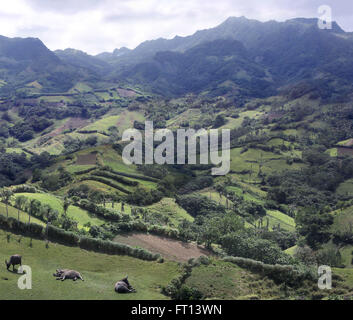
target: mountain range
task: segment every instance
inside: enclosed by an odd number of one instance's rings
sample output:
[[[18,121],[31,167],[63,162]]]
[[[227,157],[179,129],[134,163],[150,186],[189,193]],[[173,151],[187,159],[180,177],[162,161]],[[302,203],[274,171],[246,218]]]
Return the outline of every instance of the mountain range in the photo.
[[[331,30],[322,30],[318,28],[317,19],[308,19],[300,18],[279,22],[274,21],[262,22],[241,17],[231,17],[217,27],[199,31],[187,37],[176,37],[170,40],[160,39],[144,42],[132,50],[125,48],[117,49],[110,53],[104,52],[93,57],[81,51],[73,49],[50,51],[39,39],[29,38],[12,38],[0,37],[0,79],[6,84],[1,87],[2,92],[28,86],[29,83],[36,82],[41,92],[63,92],[69,90],[78,81],[86,81],[96,88],[105,83],[125,83],[143,86],[150,91],[161,95],[176,96],[194,92],[199,93],[204,92],[211,95],[226,94],[239,98],[258,97],[269,96],[289,85],[297,84],[303,81],[318,81],[332,87],[338,87],[345,92],[349,91],[353,77],[353,35],[342,30],[335,21]]]

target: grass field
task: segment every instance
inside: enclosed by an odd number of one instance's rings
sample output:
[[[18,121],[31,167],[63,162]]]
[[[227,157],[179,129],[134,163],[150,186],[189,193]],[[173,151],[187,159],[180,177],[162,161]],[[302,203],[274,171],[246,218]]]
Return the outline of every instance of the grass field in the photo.
[[[242,188],[234,186],[227,186],[227,191],[229,191],[233,192],[237,195],[244,198],[244,200],[254,202],[261,204],[265,203],[263,202],[265,201],[260,198],[256,197],[252,194],[246,191],[243,193],[244,188]]]
[[[109,127],[114,126],[116,126],[118,120],[120,116],[118,115],[114,116],[109,116],[102,119],[98,120],[91,124],[83,128],[82,130],[92,130],[103,131],[107,131]]]
[[[352,268],[353,264],[353,245],[347,245],[340,249],[340,253],[342,258],[342,262],[346,268]]]
[[[67,211],[67,215],[72,218],[78,222],[78,227],[81,228],[88,222],[92,225],[102,225],[105,221],[94,216],[86,211],[79,208],[75,206],[71,205]],[[18,196],[22,195],[30,199],[35,199],[39,201],[43,204],[46,204],[50,206],[55,210],[56,210],[61,214],[63,214],[62,200],[58,198],[53,195],[47,194],[19,193],[15,195]]]
[[[269,223],[270,229],[271,229],[279,224],[281,228],[290,231],[294,232],[295,230],[295,224],[294,219],[283,213],[277,210],[267,210],[267,215],[266,215],[269,219]]]
[[[10,217],[17,219],[18,217],[18,209],[15,208],[11,206],[8,206],[8,210],[9,216]],[[27,213],[23,211],[20,210],[20,221],[23,222],[27,222],[29,221],[29,217]],[[6,207],[4,203],[0,202],[0,214],[4,216],[6,216]],[[34,217],[31,217],[31,222],[41,225],[45,226],[45,223],[38,219]]]
[[[171,198],[163,198],[161,201],[152,205],[147,207],[151,212],[156,212],[168,217],[174,226],[178,226],[181,221],[185,219],[186,220],[191,222],[195,219],[191,216],[182,208],[177,204],[175,203],[175,199]]]
[[[353,179],[350,179],[340,184],[338,188],[336,189],[336,193],[339,195],[353,197]]]
[[[294,256],[295,252],[296,254],[297,245],[293,246],[283,251],[286,253],[292,256]]]
[[[79,82],[68,92],[72,93],[76,93],[77,91],[80,92],[85,92],[92,91],[92,88],[88,85],[87,84],[82,82]]]
[[[231,300],[236,299],[270,299],[279,298],[280,294],[278,286],[273,281],[255,274],[254,274],[231,263],[213,259],[211,259],[211,263],[207,266],[203,265],[193,268],[191,276],[186,281],[186,285],[191,288],[194,288],[202,292],[207,299],[227,299]]]
[[[251,119],[257,119],[261,117],[263,113],[259,111],[253,110],[249,110],[251,111],[245,111],[240,113],[238,118],[234,118],[228,117],[226,118],[227,122],[224,126],[220,127],[220,129],[224,129],[228,128],[231,129],[235,129],[241,127],[242,123],[246,117],[250,118]]]
[[[24,237],[18,242],[20,236],[11,234],[10,240],[8,244],[5,232],[0,229],[0,256],[3,261],[14,254],[22,254],[22,263],[31,267],[32,271],[32,290],[20,290],[17,286],[17,281],[20,275],[6,270],[5,264],[1,263],[0,272],[0,299],[4,300],[11,299],[27,299],[32,300],[41,299],[45,300],[54,299],[72,300],[70,299],[82,300],[86,299],[99,300],[104,299],[108,300],[117,299],[129,300],[140,299],[153,299],[158,300],[167,298],[160,293],[160,287],[168,284],[178,273],[178,267],[176,263],[167,261],[163,263],[148,262],[125,256],[113,256],[86,251],[79,248],[68,247],[50,243],[48,250],[43,241],[33,240],[32,247],[29,246],[30,240]],[[68,268],[80,271],[85,281],[77,281],[67,280],[63,282],[55,280],[52,274],[58,268]],[[114,293],[114,284],[128,274],[130,283],[136,288],[137,293],[125,295]]]

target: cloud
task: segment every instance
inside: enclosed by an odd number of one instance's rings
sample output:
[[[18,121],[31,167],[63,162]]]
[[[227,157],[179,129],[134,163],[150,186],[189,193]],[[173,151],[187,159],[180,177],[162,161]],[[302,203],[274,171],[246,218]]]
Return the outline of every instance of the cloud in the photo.
[[[52,12],[59,14],[73,14],[84,11],[98,8],[101,4],[105,2],[104,0],[26,0],[27,4],[32,8],[37,11]]]
[[[191,0],[46,0],[11,0],[0,7],[0,34],[7,36],[38,37],[51,49],[64,49],[68,47],[79,49],[94,54],[104,51],[111,51],[122,46],[133,48],[144,41],[162,37],[167,38],[172,38],[177,35],[182,36],[190,35],[198,30],[214,27],[224,21],[230,16],[242,16],[263,21],[274,20],[281,21],[296,17],[318,17],[318,6],[325,4],[332,6],[333,18],[346,30],[353,31],[353,13],[349,1],[343,0],[265,0]]]

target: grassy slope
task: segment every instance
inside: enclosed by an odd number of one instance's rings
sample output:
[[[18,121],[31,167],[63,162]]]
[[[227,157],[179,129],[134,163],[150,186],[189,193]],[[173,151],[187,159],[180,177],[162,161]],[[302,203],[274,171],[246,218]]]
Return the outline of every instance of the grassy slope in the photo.
[[[195,288],[202,292],[208,299],[242,299],[259,298],[263,299],[278,298],[280,293],[278,288],[273,281],[259,276],[228,262],[213,260],[211,264],[207,266],[203,265],[194,268],[191,275],[186,281],[186,285],[192,288]]]
[[[294,232],[295,230],[295,223],[294,219],[283,213],[277,210],[267,210],[267,217],[269,217],[269,224],[270,228],[271,228],[280,224],[280,227],[285,230]]]
[[[104,223],[104,220],[98,218],[90,214],[86,211],[72,205],[71,205],[67,211],[68,216],[74,219],[78,222],[78,226],[82,228],[85,223],[89,222],[93,225],[100,225]],[[46,204],[51,206],[55,210],[62,214],[63,214],[62,202],[63,201],[53,195],[47,194],[20,193],[15,195],[18,196],[22,195],[30,199],[34,199],[39,200],[42,204]]]
[[[29,247],[29,238],[24,238],[18,243],[19,236],[11,235],[10,243],[7,243],[5,231],[0,230],[0,254],[2,261],[11,255],[17,253],[23,255],[23,264],[28,265],[32,268],[32,290],[21,290],[17,288],[18,274],[7,271],[4,264],[0,267],[0,299],[62,299],[66,300],[75,299],[167,299],[160,292],[160,287],[167,284],[178,272],[177,264],[172,262],[165,262],[161,264],[154,262],[148,262],[125,256],[113,256],[86,251],[78,248],[73,248],[51,243],[46,250],[44,241],[33,240],[32,247]],[[79,281],[75,282],[69,280],[62,282],[56,281],[52,274],[58,268],[71,268],[80,272],[84,278],[84,282]],[[128,295],[119,295],[114,292],[114,284],[126,275],[128,273],[131,284],[137,289],[137,293]]]
[[[177,204],[175,203],[175,199],[171,198],[164,198],[159,202],[157,203],[147,207],[151,212],[155,212],[160,213],[167,216],[173,224],[175,226],[176,226],[184,219],[191,222],[195,219],[191,216],[182,208]]]
[[[8,206],[9,217],[11,217],[17,219],[18,217],[18,210],[15,208],[11,206]],[[20,221],[24,222],[28,222],[29,218],[27,213],[20,210]],[[6,205],[0,202],[0,214],[6,216]],[[38,219],[34,217],[31,217],[31,222],[42,225],[45,225],[45,223]]]

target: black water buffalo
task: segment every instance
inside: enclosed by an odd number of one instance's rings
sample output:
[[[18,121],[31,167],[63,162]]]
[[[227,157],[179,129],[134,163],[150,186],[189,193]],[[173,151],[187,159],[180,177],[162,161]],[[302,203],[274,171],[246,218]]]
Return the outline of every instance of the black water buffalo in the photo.
[[[8,271],[9,269],[12,264],[13,268],[13,272],[15,269],[15,265],[21,265],[22,267],[22,258],[21,256],[16,254],[17,255],[12,255],[10,258],[9,262],[8,263],[6,259],[5,262],[6,265]]]
[[[136,291],[130,284],[128,280],[128,276],[126,276],[126,277],[119,281],[115,284],[115,291],[118,293],[129,293],[136,292]]]

